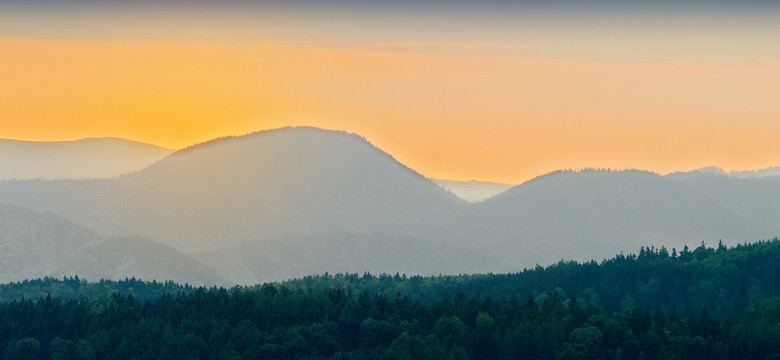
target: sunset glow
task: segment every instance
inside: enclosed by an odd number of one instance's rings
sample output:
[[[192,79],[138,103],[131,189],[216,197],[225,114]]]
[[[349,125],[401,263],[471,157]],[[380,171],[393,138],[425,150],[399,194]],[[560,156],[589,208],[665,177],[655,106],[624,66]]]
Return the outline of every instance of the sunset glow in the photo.
[[[732,171],[780,165],[780,148],[776,143],[780,128],[780,57],[769,41],[780,43],[779,19],[768,13],[735,14],[727,19],[743,25],[727,35],[714,30],[721,13],[695,21],[705,29],[669,33],[676,28],[615,20],[607,24],[637,37],[637,42],[591,29],[576,38],[577,28],[552,28],[518,37],[448,33],[448,19],[415,37],[404,32],[393,32],[392,23],[370,25],[355,22],[354,35],[335,28],[318,33],[313,29],[292,27],[293,20],[251,27],[239,21],[209,36],[197,34],[205,28],[194,25],[200,14],[175,19],[170,31],[149,36],[162,20],[151,18],[145,29],[132,18],[116,29],[101,21],[80,25],[98,35],[88,37],[79,27],[47,22],[52,31],[24,27],[19,19],[0,27],[0,138],[31,140],[67,140],[96,136],[116,136],[177,149],[217,137],[286,126],[308,125],[357,133],[427,177],[463,180],[471,179],[517,183],[552,170],[584,167],[641,168],[664,173],[713,165]],[[486,31],[502,32],[507,24],[501,22]],[[227,41],[235,33],[260,35]],[[362,25],[378,34],[373,38],[360,32]],[[412,19],[412,30],[426,19]],[[284,15],[301,21],[307,16],[291,14]],[[76,23],[77,14],[64,17]],[[713,38],[702,35],[711,30]]]

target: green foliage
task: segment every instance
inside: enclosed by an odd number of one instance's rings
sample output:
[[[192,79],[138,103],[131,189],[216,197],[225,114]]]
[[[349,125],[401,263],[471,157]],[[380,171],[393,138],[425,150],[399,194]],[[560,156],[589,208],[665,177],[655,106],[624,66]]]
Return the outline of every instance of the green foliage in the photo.
[[[545,268],[540,266],[511,274],[487,274],[427,277],[383,274],[378,276],[353,274],[313,275],[280,283],[276,286],[315,291],[336,288],[357,293],[363,292],[382,294],[388,296],[406,296],[428,304],[443,300],[452,300],[458,295],[497,299],[508,299],[513,296],[522,297],[532,293],[541,306],[546,295],[557,288],[557,296],[566,297],[574,295],[583,306],[592,306],[607,314],[634,310],[645,311],[661,310],[667,316],[674,314],[680,316],[692,312],[700,312],[706,304],[713,317],[721,318],[733,309],[755,303],[761,298],[780,297],[780,242],[776,239],[727,249],[721,244],[715,249],[702,244],[692,251],[686,247],[680,252],[675,249],[642,248],[639,254],[619,255],[600,263],[593,261],[582,263],[563,261]],[[248,287],[252,290],[260,287]]]
[[[13,341],[8,344],[3,353],[3,359],[8,360],[34,360],[41,359],[41,345],[38,339],[26,337],[17,341]]]
[[[114,294],[132,295],[137,300],[142,301],[154,299],[167,294],[175,294],[194,291],[193,287],[187,284],[181,285],[171,281],[163,282],[146,282],[132,278],[119,281],[103,280],[94,283],[90,283],[77,277],[58,279],[47,277],[43,279],[28,280],[0,285],[0,302],[6,302],[24,299],[36,299],[50,297],[64,299],[79,299],[84,298],[94,300],[103,297],[109,297]]]
[[[47,279],[4,285],[0,294],[11,301],[0,302],[0,348],[4,359],[101,359],[105,358],[324,359],[703,359],[779,358],[780,331],[780,240],[710,250],[703,245],[693,250],[642,249],[639,255],[621,255],[601,263],[561,263],[545,268],[539,267],[515,274],[423,277],[354,275],[314,276],[283,283],[244,288],[203,288],[134,281],[86,283],[77,279]]]

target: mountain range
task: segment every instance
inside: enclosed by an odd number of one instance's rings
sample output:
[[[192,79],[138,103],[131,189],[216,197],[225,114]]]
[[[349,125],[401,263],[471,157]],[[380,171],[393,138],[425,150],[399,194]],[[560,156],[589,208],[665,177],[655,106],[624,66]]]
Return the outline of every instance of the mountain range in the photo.
[[[640,246],[677,247],[719,242],[734,243],[776,237],[780,232],[780,207],[771,195],[780,193],[780,177],[771,175],[746,177],[708,171],[695,171],[662,176],[651,172],[594,170],[560,171],[544,175],[479,202],[469,203],[400,163],[359,136],[343,132],[303,127],[269,130],[242,136],[221,138],[179,150],[138,171],[106,179],[62,180],[0,180],[0,203],[9,207],[2,217],[21,211],[70,224],[82,234],[68,242],[48,231],[36,236],[37,241],[69,245],[68,249],[93,249],[89,256],[104,260],[122,253],[117,244],[143,252],[145,245],[127,245],[146,241],[157,257],[136,256],[170,274],[145,272],[142,276],[165,280],[175,278],[197,283],[248,284],[326,272],[382,272],[416,274],[510,272],[563,259],[587,260],[605,258],[619,252],[637,252]],[[31,277],[48,269],[39,266],[20,269],[14,257],[6,256],[0,269],[10,269],[6,278]],[[113,269],[104,263],[102,273],[111,278],[141,270],[127,265],[126,256]],[[44,252],[45,245],[23,250],[11,229],[1,228],[8,236],[0,238],[27,253]],[[87,271],[75,264],[63,263],[53,273]],[[158,267],[169,256],[170,262],[188,264],[174,270]],[[15,225],[33,234],[40,225],[34,221]],[[25,260],[34,265],[35,256]]]
[[[139,170],[172,153],[173,150],[153,145],[116,138],[89,138],[73,141],[42,142],[0,139],[0,180],[15,179],[66,179],[109,178]]]

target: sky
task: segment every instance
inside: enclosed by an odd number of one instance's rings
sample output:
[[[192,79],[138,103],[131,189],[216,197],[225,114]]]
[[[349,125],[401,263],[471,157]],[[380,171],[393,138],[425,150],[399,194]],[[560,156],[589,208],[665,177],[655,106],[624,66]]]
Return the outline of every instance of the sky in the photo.
[[[356,132],[422,175],[437,178],[519,183],[550,171],[571,168],[638,168],[664,173],[714,165],[732,171],[780,165],[780,45],[780,1],[480,1],[219,1],[0,1],[0,138],[46,141],[115,136],[177,149],[214,138],[286,126],[305,125]]]

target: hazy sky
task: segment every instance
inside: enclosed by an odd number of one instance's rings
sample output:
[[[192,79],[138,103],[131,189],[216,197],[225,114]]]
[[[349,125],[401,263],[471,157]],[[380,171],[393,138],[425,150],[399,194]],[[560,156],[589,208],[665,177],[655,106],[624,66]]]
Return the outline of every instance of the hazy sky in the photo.
[[[425,176],[463,180],[470,179],[517,183],[551,170],[586,167],[641,168],[664,173],[711,165],[733,170],[780,166],[780,1],[335,1],[223,2],[173,1],[51,1],[0,1],[0,138],[31,140],[65,140],[96,136],[116,136],[176,148],[216,137],[290,125],[308,125],[357,132]]]

